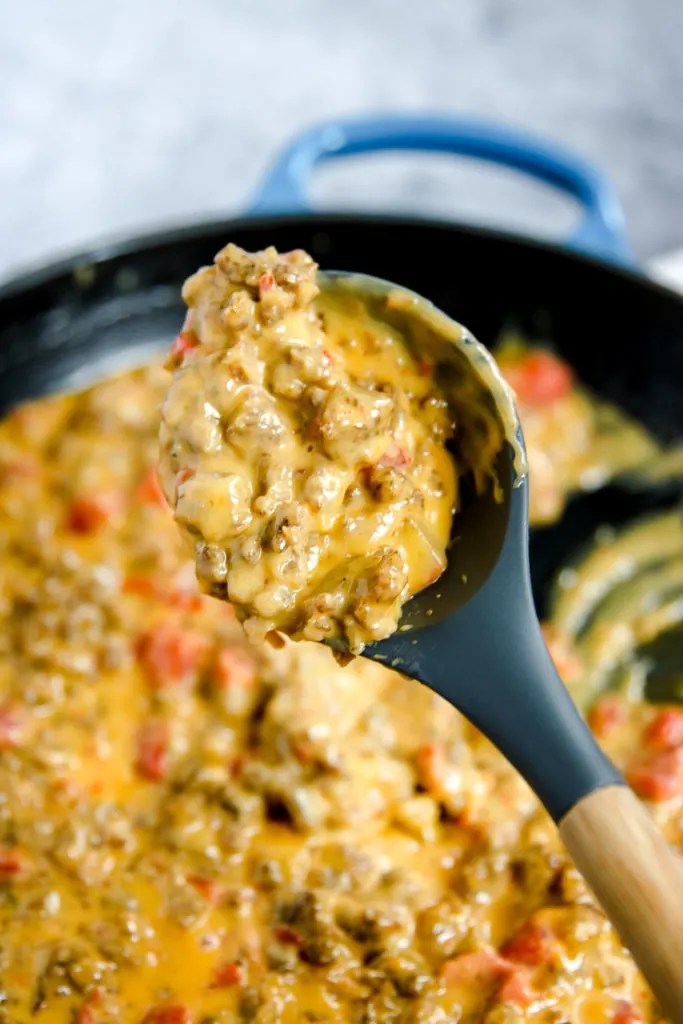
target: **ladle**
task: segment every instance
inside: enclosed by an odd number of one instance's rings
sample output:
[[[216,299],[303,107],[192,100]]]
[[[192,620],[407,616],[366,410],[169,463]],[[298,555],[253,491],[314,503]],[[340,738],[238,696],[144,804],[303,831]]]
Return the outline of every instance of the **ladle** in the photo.
[[[424,299],[387,282],[362,275],[334,272],[319,275],[324,297],[352,292],[366,304],[373,316],[399,329],[410,343],[437,364],[447,391],[451,387],[459,434],[458,447],[473,456],[478,443],[490,442],[492,430],[498,432],[499,450],[488,480],[465,480],[460,511],[455,515],[447,568],[438,581],[406,602],[397,633],[364,649],[364,656],[391,666],[426,685],[455,706],[493,742],[533,788],[556,823],[568,851],[649,982],[658,1001],[674,1022],[683,1022],[683,863],[665,841],[648,813],[594,739],[556,671],[543,638],[532,595],[529,565],[528,480],[524,447],[513,395],[488,352],[470,333]]]

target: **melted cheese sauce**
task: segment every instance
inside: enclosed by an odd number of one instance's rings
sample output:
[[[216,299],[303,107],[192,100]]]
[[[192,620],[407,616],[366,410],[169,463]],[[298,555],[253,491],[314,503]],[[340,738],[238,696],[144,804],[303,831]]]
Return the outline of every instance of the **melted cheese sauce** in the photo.
[[[106,381],[79,395],[56,397],[22,406],[0,424],[0,1020],[5,1024],[230,1024],[253,1021],[259,1024],[443,1024],[447,1022],[629,1024],[662,1020],[642,979],[563,851],[554,827],[528,789],[495,750],[449,706],[417,684],[360,658],[342,670],[323,646],[303,642],[276,649],[249,645],[229,606],[198,593],[193,566],[156,478],[158,411],[171,376],[153,367]],[[547,636],[561,672],[577,692],[615,650],[595,646],[604,628],[605,578],[622,584],[660,559],[672,580],[683,538],[673,517],[620,539],[605,537],[594,553],[560,582],[555,626]],[[683,714],[610,693],[591,708],[590,724],[675,843],[683,846]],[[644,610],[635,593],[627,614],[635,635]]]

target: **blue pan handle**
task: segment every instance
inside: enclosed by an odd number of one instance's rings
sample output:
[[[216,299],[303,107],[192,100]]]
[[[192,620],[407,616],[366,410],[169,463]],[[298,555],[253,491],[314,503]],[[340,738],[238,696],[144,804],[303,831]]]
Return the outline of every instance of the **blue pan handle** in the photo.
[[[624,265],[633,263],[624,235],[622,209],[611,183],[589,164],[570,151],[521,132],[474,120],[433,116],[386,115],[343,120],[313,126],[299,135],[279,154],[253,198],[247,213],[257,215],[306,212],[310,210],[308,195],[312,173],[319,163],[342,156],[391,150],[446,152],[488,161],[516,169],[549,184],[574,197],[581,205],[583,213],[580,223],[564,244],[571,249]]]

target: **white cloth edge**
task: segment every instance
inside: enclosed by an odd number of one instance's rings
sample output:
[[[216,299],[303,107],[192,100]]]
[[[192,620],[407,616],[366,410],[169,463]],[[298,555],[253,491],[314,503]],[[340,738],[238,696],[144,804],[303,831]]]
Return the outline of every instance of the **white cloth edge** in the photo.
[[[666,254],[649,261],[646,268],[649,274],[657,281],[673,289],[683,292],[683,248]]]

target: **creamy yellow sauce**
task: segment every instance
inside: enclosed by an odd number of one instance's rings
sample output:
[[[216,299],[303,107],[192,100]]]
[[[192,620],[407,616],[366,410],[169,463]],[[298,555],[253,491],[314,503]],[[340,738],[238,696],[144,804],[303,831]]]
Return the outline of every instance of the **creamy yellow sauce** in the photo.
[[[107,381],[80,395],[53,398],[22,407],[0,425],[0,993],[6,1022],[55,1024],[198,1024],[244,1022],[356,1024],[368,1013],[381,1024],[409,1021],[574,1021],[604,1024],[658,1020],[641,977],[565,856],[553,825],[513,770],[454,710],[422,687],[361,659],[341,670],[320,644],[289,644],[281,649],[249,646],[228,605],[199,595],[192,566],[154,476],[159,407],[169,376],[153,368]],[[652,761],[648,735],[658,712],[628,702],[595,719],[608,750],[654,796],[671,794],[671,766]],[[672,841],[681,842],[681,796],[652,804]],[[569,682],[577,677],[577,656],[566,637],[552,636],[552,648]]]
[[[275,648],[249,644],[229,605],[198,593],[192,562],[155,475],[159,410],[171,376],[155,366],[100,383],[84,393],[27,403],[0,423],[0,1023],[5,1024],[301,1024],[476,1024],[658,1024],[662,1019],[640,974],[566,856],[555,828],[526,785],[495,750],[448,705],[415,682],[359,658],[342,670],[322,645],[303,642]],[[672,513],[618,532],[604,530],[591,550],[559,576],[547,642],[572,692],[591,702],[589,722],[605,748],[651,808],[670,841],[683,849],[683,713],[675,706],[651,707],[642,697],[651,639],[674,633],[681,622],[681,519]]]

